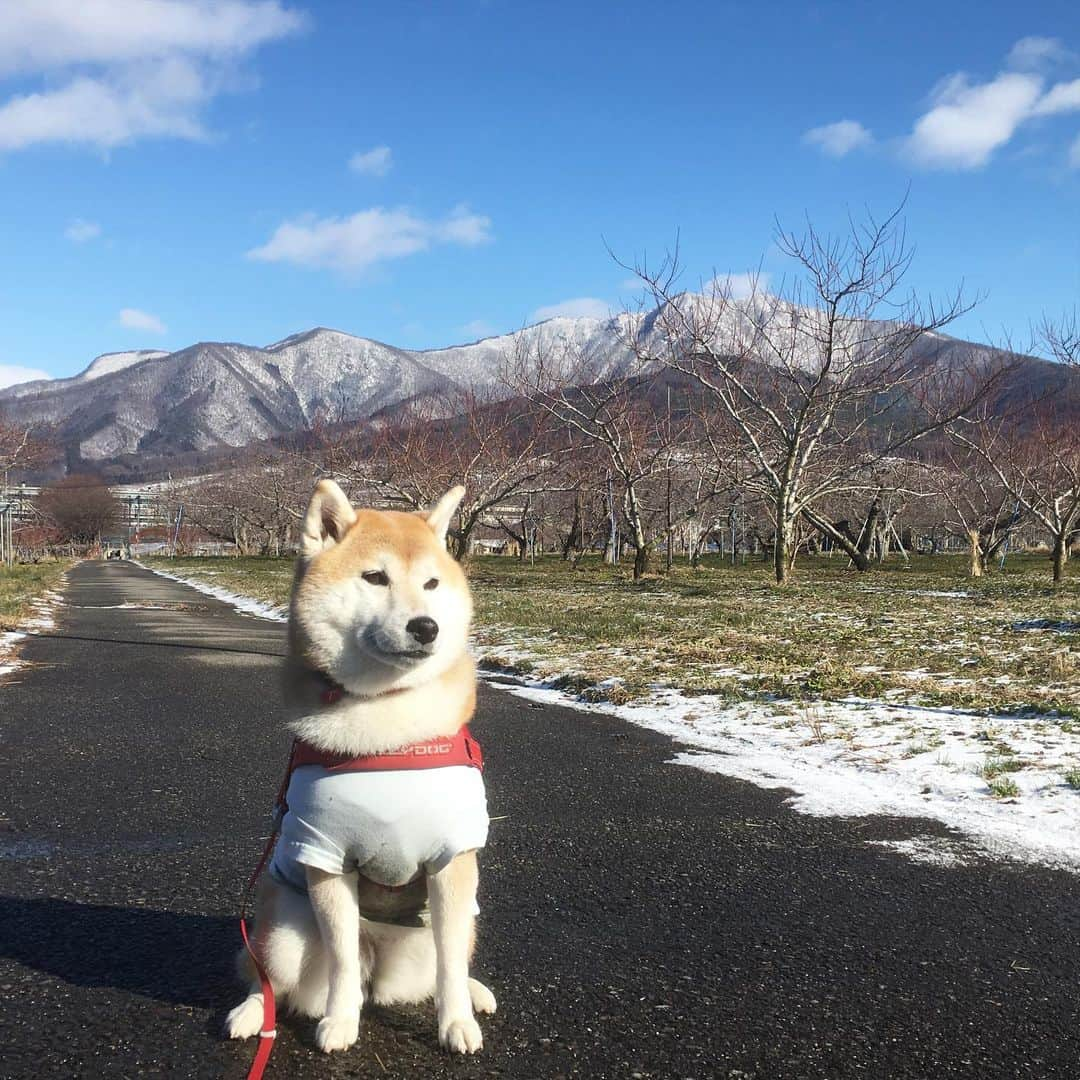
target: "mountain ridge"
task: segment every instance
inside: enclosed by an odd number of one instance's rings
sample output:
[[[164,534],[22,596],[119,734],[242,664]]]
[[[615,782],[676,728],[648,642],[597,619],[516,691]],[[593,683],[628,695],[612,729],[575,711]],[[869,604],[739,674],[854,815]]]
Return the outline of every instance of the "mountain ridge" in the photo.
[[[68,469],[142,455],[160,458],[241,447],[252,442],[278,438],[311,426],[321,415],[344,421],[366,418],[408,401],[466,388],[500,394],[503,369],[519,354],[552,346],[571,349],[587,361],[587,382],[629,374],[636,360],[630,340],[662,348],[661,308],[600,318],[556,316],[521,329],[439,349],[411,350],[325,326],[313,326],[265,346],[205,340],[175,351],[133,350],[101,354],[75,377],[21,384],[0,391],[0,409],[13,422],[48,426],[54,432]],[[936,334],[923,348],[947,364],[949,357],[973,350],[991,355],[993,348]],[[727,316],[729,329],[751,325],[757,312],[750,304],[733,306]],[[703,298],[690,294],[674,302],[699,303]]]

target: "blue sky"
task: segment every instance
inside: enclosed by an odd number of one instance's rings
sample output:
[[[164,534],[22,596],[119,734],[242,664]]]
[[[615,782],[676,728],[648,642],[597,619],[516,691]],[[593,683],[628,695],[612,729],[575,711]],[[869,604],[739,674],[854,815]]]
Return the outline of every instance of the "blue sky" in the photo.
[[[688,286],[716,272],[785,271],[771,244],[773,220],[841,228],[850,207],[888,211],[909,191],[906,218],[917,253],[909,280],[921,292],[944,292],[960,282],[987,299],[953,331],[978,339],[1026,338],[1030,322],[1073,305],[1080,294],[1080,21],[1074,2],[909,4],[845,3],[362,3],[351,0],[38,0],[0,10],[0,266],[0,384],[29,376],[24,369],[71,376],[98,353],[140,347],[174,349],[207,338],[261,344],[321,324],[408,347],[442,346],[505,330],[555,311],[603,312],[634,297],[604,243],[626,260],[661,254],[679,230]]]

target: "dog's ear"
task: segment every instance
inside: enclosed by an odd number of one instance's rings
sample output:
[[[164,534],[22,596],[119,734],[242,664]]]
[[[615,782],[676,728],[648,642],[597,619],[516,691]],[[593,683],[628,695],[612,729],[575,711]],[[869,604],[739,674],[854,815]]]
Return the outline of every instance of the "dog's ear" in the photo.
[[[323,479],[316,485],[305,515],[300,543],[301,557],[310,558],[340,540],[347,530],[356,521],[356,514],[341,488],[332,479]]]
[[[429,511],[424,514],[425,519],[439,540],[445,543],[446,537],[450,522],[466,491],[465,486],[457,485],[444,494]]]

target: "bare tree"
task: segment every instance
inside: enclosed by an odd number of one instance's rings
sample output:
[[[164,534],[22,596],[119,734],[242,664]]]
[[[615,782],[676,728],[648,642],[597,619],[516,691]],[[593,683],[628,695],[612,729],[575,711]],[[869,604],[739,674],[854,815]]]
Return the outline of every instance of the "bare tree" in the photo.
[[[943,521],[946,528],[968,544],[970,556],[969,571],[971,577],[982,577],[992,566],[992,561],[1006,546],[1023,519],[1022,506],[981,454],[953,438],[944,452],[942,464],[927,469],[929,483],[947,509]]]
[[[1061,364],[1057,385],[1001,416],[991,416],[988,410],[969,422],[953,424],[950,430],[955,441],[983,459],[1012,500],[1048,532],[1052,548],[1053,582],[1060,583],[1064,578],[1071,547],[1080,532],[1080,334],[1075,313],[1057,323],[1046,321],[1042,331],[1044,342]]]
[[[715,280],[700,296],[675,292],[679,255],[669,256],[655,273],[643,265],[635,268],[657,306],[656,333],[636,336],[634,344],[642,358],[657,360],[694,378],[729,418],[754,469],[746,482],[770,500],[774,522],[773,561],[777,583],[788,581],[797,523],[801,516],[848,553],[861,570],[871,565],[859,547],[821,511],[827,497],[875,489],[874,467],[974,407],[998,375],[999,366],[935,361],[932,348],[923,347],[929,336],[967,310],[959,294],[939,306],[900,291],[912,257],[897,211],[881,222],[869,217],[841,238],[824,237],[810,225],[802,236],[777,228],[776,244],[796,265],[798,276],[769,296],[754,282],[749,296],[736,299],[727,280]]]
[[[124,508],[120,500],[115,497],[104,482],[95,476],[73,474],[42,490],[37,501],[38,508],[43,515],[57,530],[62,540],[86,544],[98,543],[102,536],[122,521]]]
[[[1080,313],[1075,309],[1055,320],[1045,317],[1039,331],[1043,343],[1057,361],[1076,371],[1080,371]]]
[[[416,402],[378,424],[355,428],[324,448],[324,466],[352,489],[363,489],[413,510],[426,507],[451,485],[463,483],[467,492],[449,534],[453,554],[460,560],[468,556],[477,527],[484,524],[499,527],[498,514],[507,515],[512,505],[549,486],[554,462],[544,446],[545,417],[526,400],[498,400],[473,389],[460,388]]]
[[[316,472],[305,458],[290,452],[260,453],[236,469],[177,484],[171,492],[173,500],[183,505],[186,522],[212,537],[235,546],[239,554],[279,555],[292,548],[310,491],[316,478]]]
[[[535,403],[555,420],[562,453],[571,458],[584,456],[593,460],[608,473],[634,555],[634,577],[637,581],[647,572],[657,536],[661,502],[649,488],[670,462],[672,451],[680,444],[686,425],[674,423],[669,410],[658,409],[649,398],[649,380],[626,375],[594,382],[591,361],[569,342],[523,338],[508,376],[509,384],[521,395]]]
[[[0,415],[0,480],[6,488],[10,472],[19,469],[31,468],[42,463],[48,455],[49,447],[48,441],[42,431],[31,426],[16,424]]]

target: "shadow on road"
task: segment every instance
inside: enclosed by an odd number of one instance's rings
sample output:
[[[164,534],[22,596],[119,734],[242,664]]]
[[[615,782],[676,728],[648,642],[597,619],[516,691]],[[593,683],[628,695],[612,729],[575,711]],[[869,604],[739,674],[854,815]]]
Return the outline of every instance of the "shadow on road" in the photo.
[[[175,913],[148,909],[82,904],[51,898],[29,899],[0,896],[0,955],[78,986],[120,988],[167,1003],[218,1009],[228,996],[234,981],[229,960],[239,946],[236,919]]]

